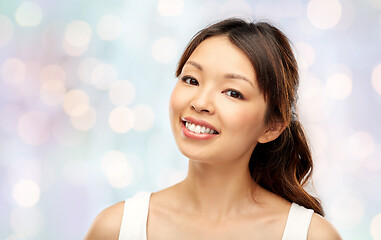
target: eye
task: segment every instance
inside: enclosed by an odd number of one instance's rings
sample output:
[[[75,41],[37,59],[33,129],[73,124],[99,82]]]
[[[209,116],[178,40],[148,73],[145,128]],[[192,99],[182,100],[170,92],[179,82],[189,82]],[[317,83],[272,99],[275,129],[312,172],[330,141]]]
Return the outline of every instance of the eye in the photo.
[[[238,91],[231,89],[229,89],[224,92],[224,93],[233,98],[244,99],[243,95]]]
[[[194,85],[197,86],[199,85],[198,81],[194,78],[189,76],[185,76],[181,78],[181,80],[190,85]]]

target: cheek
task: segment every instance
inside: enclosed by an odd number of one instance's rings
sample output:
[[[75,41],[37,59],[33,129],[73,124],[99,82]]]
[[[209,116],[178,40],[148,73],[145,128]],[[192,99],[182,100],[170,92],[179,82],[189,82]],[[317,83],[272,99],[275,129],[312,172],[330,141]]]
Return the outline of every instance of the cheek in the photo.
[[[225,111],[225,118],[224,116],[226,126],[227,126],[236,134],[241,136],[242,133],[246,134],[256,134],[262,131],[263,125],[264,124],[263,117],[264,119],[263,111],[257,108],[245,107],[237,107],[229,109],[231,111]]]

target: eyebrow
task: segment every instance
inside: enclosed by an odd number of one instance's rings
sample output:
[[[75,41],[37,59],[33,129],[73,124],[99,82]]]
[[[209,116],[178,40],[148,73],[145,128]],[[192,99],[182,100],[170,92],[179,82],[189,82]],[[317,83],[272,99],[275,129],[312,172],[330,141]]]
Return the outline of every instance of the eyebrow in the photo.
[[[203,67],[199,64],[195,62],[191,61],[188,61],[184,64],[189,64],[199,69],[199,70],[203,71]]]
[[[239,74],[229,73],[227,74],[226,74],[223,76],[227,79],[234,79],[243,80],[250,84],[254,89],[254,87],[253,82],[248,79],[248,78],[244,76]],[[199,64],[195,62],[191,61],[188,61],[184,64],[189,64],[197,68],[201,71],[203,71],[203,67]]]
[[[230,73],[229,74],[225,74],[225,76],[224,77],[228,79],[237,79],[246,81],[248,83],[254,88],[253,84],[249,79],[242,75]]]

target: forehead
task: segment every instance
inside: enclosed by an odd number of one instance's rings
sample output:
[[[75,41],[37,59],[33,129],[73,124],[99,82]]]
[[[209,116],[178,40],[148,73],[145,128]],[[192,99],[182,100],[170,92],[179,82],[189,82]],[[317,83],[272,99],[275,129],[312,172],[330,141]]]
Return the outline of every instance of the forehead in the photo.
[[[199,63],[206,71],[210,71],[226,73],[233,73],[242,74],[253,81],[256,81],[255,75],[255,71],[250,60],[244,53],[244,52],[232,43],[230,41],[227,36],[213,36],[215,37],[210,37],[200,43],[196,48],[187,61],[193,61]]]

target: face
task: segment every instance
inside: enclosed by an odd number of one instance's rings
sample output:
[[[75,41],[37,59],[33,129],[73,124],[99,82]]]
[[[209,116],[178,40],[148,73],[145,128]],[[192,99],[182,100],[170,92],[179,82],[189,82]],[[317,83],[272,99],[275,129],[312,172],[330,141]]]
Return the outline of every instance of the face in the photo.
[[[176,142],[181,152],[192,160],[211,163],[225,161],[248,161],[256,144],[262,141],[268,130],[264,120],[267,106],[263,96],[258,87],[255,71],[247,56],[224,36],[209,37],[198,46],[187,61],[184,66],[171,96],[170,103],[170,115],[171,125]]]

